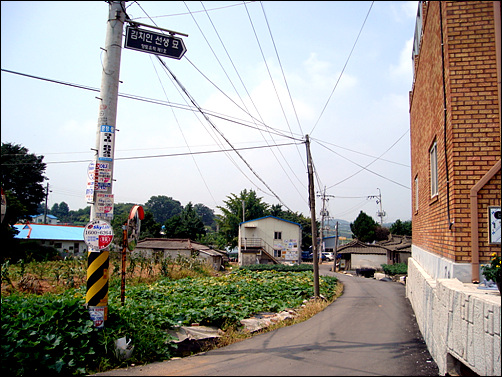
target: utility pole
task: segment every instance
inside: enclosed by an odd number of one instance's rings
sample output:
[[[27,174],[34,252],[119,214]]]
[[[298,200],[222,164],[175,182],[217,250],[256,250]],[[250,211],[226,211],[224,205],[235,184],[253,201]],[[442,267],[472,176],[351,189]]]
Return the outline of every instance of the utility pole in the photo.
[[[109,11],[105,44],[102,76],[96,138],[95,180],[90,215],[90,222],[86,229],[96,229],[94,234],[99,234],[104,227],[108,230],[108,235],[93,236],[90,231],[89,241],[86,304],[95,327],[103,327],[108,315],[108,295],[109,245],[114,237],[109,223],[113,217],[112,213],[100,213],[99,200],[103,198],[113,201],[112,191],[116,122],[120,66],[122,45],[123,26],[126,18],[125,7],[125,1],[109,1]]]
[[[376,189],[379,191],[379,195],[377,197],[376,195],[368,196],[368,199],[374,198],[378,198],[377,199],[376,203],[380,205],[380,211],[377,212],[377,216],[380,217],[380,223],[382,227],[383,225],[383,218],[386,214],[384,210],[383,212],[382,205],[381,192],[379,188]]]
[[[47,224],[48,205],[48,196],[50,191],[49,190],[49,183],[47,182],[46,190],[45,195],[45,201],[44,218],[44,224]]]
[[[339,228],[339,224],[337,220],[335,227],[335,242],[334,253],[334,257],[333,272],[336,272],[336,266],[337,258],[338,252],[337,254],[338,244],[338,240],[339,234],[338,230]]]
[[[318,298],[320,294],[319,289],[319,266],[318,253],[317,232],[315,212],[315,194],[314,190],[313,169],[311,154],[310,149],[310,145],[309,136],[306,134],[307,165],[308,171],[309,193],[309,203],[311,215],[312,238],[313,258],[314,286],[314,297]]]
[[[323,244],[324,236],[325,238],[325,232],[324,234],[325,229],[324,220],[327,214],[326,208],[326,201],[329,201],[328,197],[335,197],[332,195],[326,195],[326,187],[324,187],[324,191],[322,195],[317,195],[322,198],[323,202],[321,214],[321,230],[320,234],[321,240],[321,244]],[[324,251],[324,247],[323,246],[322,251]]]

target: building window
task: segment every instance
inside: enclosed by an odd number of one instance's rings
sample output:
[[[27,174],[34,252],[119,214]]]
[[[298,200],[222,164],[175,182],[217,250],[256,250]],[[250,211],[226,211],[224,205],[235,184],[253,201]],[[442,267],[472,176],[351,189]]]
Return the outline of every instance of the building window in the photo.
[[[415,212],[418,212],[419,206],[419,195],[418,178],[418,174],[415,178],[414,182],[415,200]]]
[[[281,258],[282,254],[281,255],[281,250],[274,250],[274,257],[277,258]]]
[[[282,238],[282,232],[274,232],[274,239],[279,240],[283,239]]]
[[[437,144],[435,140],[429,152],[430,154],[430,179],[431,197],[438,195],[438,172],[437,149]]]

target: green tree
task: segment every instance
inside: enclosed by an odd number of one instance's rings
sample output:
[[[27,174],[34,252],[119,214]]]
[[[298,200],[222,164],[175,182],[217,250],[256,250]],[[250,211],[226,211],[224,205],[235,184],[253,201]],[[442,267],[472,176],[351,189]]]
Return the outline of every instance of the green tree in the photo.
[[[392,224],[390,228],[390,232],[395,235],[408,236],[412,236],[412,223],[411,221],[407,221],[403,222],[399,219],[394,223]]]
[[[239,225],[242,221],[243,217],[243,201],[244,203],[244,220],[250,220],[255,219],[269,215],[269,205],[263,202],[261,197],[257,197],[256,192],[252,190],[248,191],[245,188],[239,195],[231,194],[227,196],[228,200],[224,201],[226,207],[218,206],[218,209],[222,210],[222,215],[217,215],[216,220],[220,227],[220,232],[226,240],[228,246],[233,247],[237,246],[238,242],[238,231]]]
[[[198,203],[194,205],[194,208],[196,212],[202,220],[202,221],[206,227],[207,226],[213,229],[214,229],[215,225],[215,217],[214,210],[211,209],[203,204],[199,203]]]
[[[181,213],[183,207],[179,201],[177,201],[170,197],[161,195],[159,196],[153,196],[144,204],[144,209],[151,211],[153,215],[156,222],[163,224],[170,218]]]
[[[359,239],[362,242],[373,242],[376,238],[376,234],[375,232],[378,225],[373,218],[368,215],[361,210],[360,213],[354,222],[350,224],[351,230],[355,238]]]
[[[46,164],[42,162],[44,157],[29,153],[28,149],[18,144],[6,143],[2,143],[1,148],[1,185],[6,198],[7,207],[4,219],[0,226],[0,232],[2,243],[1,254],[3,258],[9,258],[15,254],[15,248],[17,243],[14,237],[17,232],[12,226],[20,220],[29,218],[30,215],[36,215],[38,206],[45,198],[45,190],[42,184],[46,178],[44,175]]]
[[[4,221],[5,223],[14,224],[21,219],[25,219],[32,215],[36,215],[38,206],[45,198],[45,189],[42,184],[46,178],[44,175],[46,165],[43,161],[44,156],[39,156],[29,153],[28,149],[18,144],[6,143],[2,143],[1,150],[1,184],[6,196],[7,204],[7,210]]]
[[[183,209],[181,213],[172,217],[165,222],[165,234],[167,238],[188,238],[192,240],[197,240],[201,236],[205,235],[206,231],[202,220],[195,210],[191,202],[189,202]]]
[[[69,219],[69,214],[70,212],[68,204],[63,201],[63,202],[60,203],[56,203],[51,207],[50,214],[56,216],[60,222],[70,222]]]

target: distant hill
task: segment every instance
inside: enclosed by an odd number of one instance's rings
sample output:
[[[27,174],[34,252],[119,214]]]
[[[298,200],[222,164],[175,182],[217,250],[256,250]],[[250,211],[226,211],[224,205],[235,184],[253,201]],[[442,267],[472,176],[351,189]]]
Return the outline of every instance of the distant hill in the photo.
[[[328,229],[325,233],[326,236],[334,236],[335,234],[335,226],[338,221],[338,233],[339,237],[345,237],[349,239],[353,238],[352,237],[352,232],[350,228],[350,222],[346,221],[347,220],[335,219],[331,219],[327,221],[327,225],[325,226],[329,226],[329,231]]]

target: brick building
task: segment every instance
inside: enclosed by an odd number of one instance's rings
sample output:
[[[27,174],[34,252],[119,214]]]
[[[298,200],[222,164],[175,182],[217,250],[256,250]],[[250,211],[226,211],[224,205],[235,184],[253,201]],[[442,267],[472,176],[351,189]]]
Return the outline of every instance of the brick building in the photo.
[[[501,205],[501,177],[500,168],[501,148],[500,103],[499,99],[500,85],[500,51],[497,59],[494,6],[492,1],[472,1],[442,2],[422,2],[421,32],[416,37],[414,56],[414,76],[413,87],[410,93],[410,129],[413,189],[413,245],[417,252],[423,251],[445,259],[445,264],[441,270],[433,273],[434,277],[455,277],[464,282],[479,282],[479,262],[487,262],[493,252],[500,252],[500,244],[489,244],[488,207]],[[473,189],[477,191],[477,208],[471,208],[471,193]]]
[[[501,97],[500,90],[501,70],[500,1],[419,1],[413,53],[414,78],[410,97],[410,120],[413,233],[412,252],[408,268],[407,291],[423,335],[442,373],[458,373],[458,369],[467,367],[480,375],[500,375],[500,297],[498,292],[482,292],[478,283],[483,280],[480,264],[487,263],[494,252],[500,254],[500,220],[490,218],[501,207]],[[483,356],[475,356],[474,345]],[[477,334],[476,326],[481,326],[481,331]],[[479,322],[472,319],[479,314]]]

